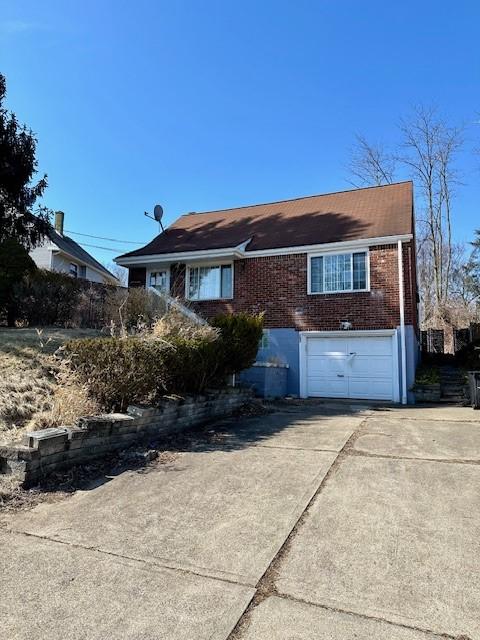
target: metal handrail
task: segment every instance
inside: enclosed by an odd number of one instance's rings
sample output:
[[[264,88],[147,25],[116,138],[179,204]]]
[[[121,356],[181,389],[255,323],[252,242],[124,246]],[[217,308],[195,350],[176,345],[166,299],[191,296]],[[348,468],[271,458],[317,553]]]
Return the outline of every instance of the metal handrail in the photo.
[[[167,311],[169,308],[173,308],[180,313],[191,320],[193,322],[199,325],[207,325],[206,320],[201,317],[192,310],[182,303],[177,299],[173,297],[169,294],[165,292],[160,291],[153,287],[150,286],[147,288],[161,298],[165,302],[167,306]]]

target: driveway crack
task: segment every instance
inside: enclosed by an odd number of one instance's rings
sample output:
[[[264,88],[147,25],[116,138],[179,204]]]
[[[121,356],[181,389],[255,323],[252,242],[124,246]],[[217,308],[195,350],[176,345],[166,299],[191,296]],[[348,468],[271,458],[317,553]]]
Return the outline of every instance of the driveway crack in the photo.
[[[161,569],[211,580],[213,580],[238,586],[253,588],[252,584],[224,577],[214,576],[194,570],[153,561],[110,551],[96,547],[49,537],[50,536],[36,534],[24,531],[10,529],[8,532],[11,535],[20,535],[59,544],[76,549],[93,552],[118,559],[141,564],[146,568]]]
[[[254,594],[249,604],[226,640],[240,640],[249,625],[252,611],[267,598],[273,595],[283,597],[277,590],[276,582],[283,560],[288,553],[292,543],[306,519],[313,504],[335,474],[343,462],[350,454],[357,439],[361,436],[370,416],[366,416],[352,433],[336,457],[314,493],[287,536],[279,550],[273,558],[268,567],[256,585]]]

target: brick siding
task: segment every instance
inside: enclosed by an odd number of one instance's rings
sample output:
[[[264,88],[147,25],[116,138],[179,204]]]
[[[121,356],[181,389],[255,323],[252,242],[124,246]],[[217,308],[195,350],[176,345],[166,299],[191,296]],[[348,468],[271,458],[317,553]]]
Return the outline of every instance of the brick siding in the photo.
[[[372,329],[395,328],[400,324],[397,244],[370,247],[370,292],[307,295],[307,254],[299,254],[241,259],[234,262],[234,298],[230,300],[189,303],[198,312],[206,318],[225,312],[255,312],[265,311],[265,326],[269,328],[293,328],[299,330],[337,330],[341,321],[351,321],[354,329]],[[417,327],[415,257],[414,242],[403,243],[405,302],[405,323]],[[171,294],[183,297],[185,289],[185,266],[172,264],[171,275]]]

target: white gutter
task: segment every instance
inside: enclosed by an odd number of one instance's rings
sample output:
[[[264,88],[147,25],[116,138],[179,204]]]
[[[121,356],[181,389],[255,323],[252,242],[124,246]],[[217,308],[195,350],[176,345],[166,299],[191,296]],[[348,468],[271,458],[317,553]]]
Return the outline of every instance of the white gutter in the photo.
[[[329,251],[347,250],[358,248],[364,248],[377,245],[393,245],[400,241],[410,241],[413,237],[412,233],[402,235],[386,236],[348,241],[315,244],[248,251],[246,248],[250,240],[236,247],[197,251],[156,254],[114,258],[114,262],[122,266],[151,264],[152,263],[180,262],[186,260],[213,260],[221,258],[252,258]]]
[[[403,405],[407,404],[407,391],[406,368],[406,349],[405,326],[405,315],[404,292],[403,254],[402,247],[402,241],[398,240],[398,263],[399,285],[399,296],[400,318],[401,355],[401,401]]]

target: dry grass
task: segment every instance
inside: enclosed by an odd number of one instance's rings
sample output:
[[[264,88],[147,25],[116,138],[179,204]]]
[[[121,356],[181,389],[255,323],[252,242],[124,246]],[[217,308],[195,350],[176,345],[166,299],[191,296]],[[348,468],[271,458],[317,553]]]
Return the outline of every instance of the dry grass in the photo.
[[[65,373],[53,354],[66,340],[76,337],[90,337],[99,333],[92,330],[68,329],[43,329],[40,333],[35,329],[14,329],[0,328],[0,444],[20,439],[25,429],[40,428],[62,424],[72,424],[79,415],[95,412],[97,407],[88,397],[85,389]]]
[[[155,320],[151,328],[143,336],[150,339],[164,340],[168,341],[169,338],[195,339],[210,340],[216,340],[219,336],[219,329],[213,327],[207,324],[198,324],[174,310],[170,310],[168,313]]]

